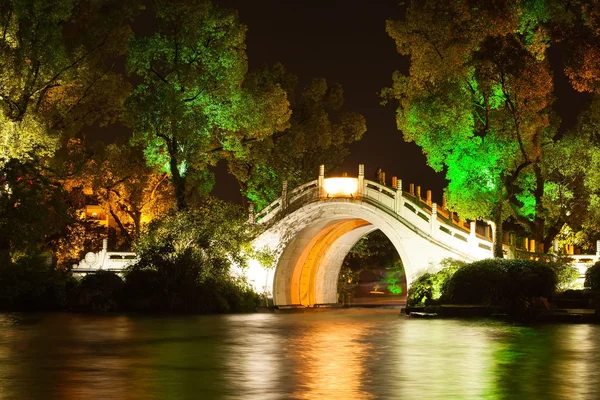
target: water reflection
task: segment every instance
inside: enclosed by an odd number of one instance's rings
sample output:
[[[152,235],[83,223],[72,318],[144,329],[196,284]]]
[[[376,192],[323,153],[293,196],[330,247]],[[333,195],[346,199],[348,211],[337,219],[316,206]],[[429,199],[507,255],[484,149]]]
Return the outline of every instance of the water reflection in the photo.
[[[336,312],[289,315],[274,314],[192,317],[83,316],[64,314],[27,315],[0,314],[0,399],[58,398],[63,399],[99,398],[122,399],[136,398],[321,399],[415,398],[424,399],[600,399],[600,383],[597,379],[597,361],[600,357],[600,328],[596,325],[559,325],[521,326],[492,321],[408,320],[398,317],[396,311],[376,310],[347,310]]]
[[[291,339],[288,348],[287,355],[298,367],[296,371],[298,383],[292,393],[292,397],[299,399],[340,398],[347,399],[368,399],[374,396],[368,392],[369,382],[369,373],[365,369],[365,362],[371,355],[371,345],[369,341],[363,339],[372,334],[375,325],[368,322],[356,323],[352,320],[340,321],[332,321],[320,319],[311,324],[306,324],[304,329]]]

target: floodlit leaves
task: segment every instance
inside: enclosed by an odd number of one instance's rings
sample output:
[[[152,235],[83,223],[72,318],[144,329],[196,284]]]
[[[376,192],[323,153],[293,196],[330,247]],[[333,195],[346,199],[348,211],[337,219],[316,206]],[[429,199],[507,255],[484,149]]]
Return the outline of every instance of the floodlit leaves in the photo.
[[[142,83],[137,86],[128,101],[128,119],[134,131],[134,142],[143,145],[149,163],[169,170],[175,190],[178,208],[185,209],[192,187],[205,187],[203,183],[192,182],[208,167],[215,165],[220,159],[241,160],[248,158],[247,142],[266,140],[273,133],[288,127],[289,107],[285,91],[278,85],[246,86],[247,63],[245,40],[246,27],[240,23],[236,12],[216,7],[209,2],[184,1],[180,2],[157,1],[154,5],[158,22],[158,31],[153,35],[131,39],[127,63],[127,71],[142,78]]]
[[[449,2],[411,1],[404,21],[387,21],[387,32],[395,40],[399,53],[409,56],[411,64],[409,74],[393,73],[393,86],[382,91],[384,102],[392,99],[398,102],[396,121],[405,138],[418,144],[427,156],[428,163],[435,171],[444,171],[449,182],[446,192],[449,207],[467,218],[487,218],[495,220],[498,226],[511,215],[538,239],[545,238],[544,185],[547,179],[543,168],[544,148],[556,135],[552,105],[554,99],[552,72],[546,55],[551,39],[549,22],[557,12],[555,2],[506,1],[488,2],[459,0]]]
[[[361,139],[366,130],[366,123],[364,117],[358,113],[343,111],[344,95],[342,85],[322,78],[312,80],[301,90],[297,90],[297,77],[290,73],[279,63],[271,67],[264,67],[250,74],[247,83],[249,87],[271,86],[275,85],[285,89],[292,113],[287,129],[279,131],[266,140],[250,142],[248,149],[248,157],[230,162],[230,170],[241,184],[244,197],[251,201],[258,211],[281,195],[282,182],[287,179],[288,187],[292,188],[314,179],[318,172],[319,165],[324,164],[328,170],[341,164],[348,151],[347,145]]]
[[[124,53],[129,29],[127,25],[137,10],[133,1],[107,2],[61,0],[57,1],[36,0],[32,1],[5,1],[0,6],[0,123],[2,146],[0,165],[12,157],[20,159],[44,158],[52,154],[57,147],[57,138],[61,135],[77,135],[82,127],[95,123],[105,124],[115,121],[119,114],[128,86],[120,75],[113,71],[115,60]]]

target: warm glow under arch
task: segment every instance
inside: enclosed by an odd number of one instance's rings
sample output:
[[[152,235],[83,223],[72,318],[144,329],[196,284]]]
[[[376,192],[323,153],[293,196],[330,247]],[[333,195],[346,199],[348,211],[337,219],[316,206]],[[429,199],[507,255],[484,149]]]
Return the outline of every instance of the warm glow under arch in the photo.
[[[402,181],[394,177],[391,188],[364,178],[364,165],[359,165],[358,177],[341,177],[325,178],[324,167],[320,168],[318,179],[288,191],[284,183],[281,197],[252,217],[265,227],[265,231],[255,240],[254,245],[257,249],[269,248],[276,254],[275,268],[265,270],[257,261],[252,260],[248,269],[244,273],[256,291],[272,299],[275,306],[294,305],[312,306],[337,302],[337,280],[344,258],[356,242],[363,236],[379,228],[394,246],[403,263],[408,287],[419,276],[425,272],[437,272],[441,259],[450,258],[471,261],[492,257],[492,244],[487,234],[483,236],[477,233],[475,220],[465,226],[464,221],[456,221],[449,211],[437,207],[430,199],[422,200],[419,189],[414,193],[412,184],[408,193],[402,191]]]
[[[435,269],[441,259],[448,257],[465,259],[465,255],[431,242],[426,236],[420,234],[377,206],[359,200],[339,198],[316,201],[303,206],[279,220],[256,240],[256,246],[260,248],[267,246],[279,252],[274,270],[266,271],[256,265],[252,266],[248,275],[257,290],[271,295],[275,305],[300,305],[309,306],[337,302],[337,279],[344,259],[354,244],[363,236],[377,229],[381,230],[393,244],[404,264],[408,286],[423,271]]]

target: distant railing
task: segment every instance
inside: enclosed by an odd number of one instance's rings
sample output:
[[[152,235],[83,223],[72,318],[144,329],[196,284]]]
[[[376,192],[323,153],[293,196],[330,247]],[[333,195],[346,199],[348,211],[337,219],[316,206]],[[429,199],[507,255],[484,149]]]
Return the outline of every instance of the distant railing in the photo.
[[[103,247],[101,251],[95,253],[89,251],[79,263],[72,266],[72,271],[73,273],[82,275],[100,270],[121,271],[131,265],[135,264],[138,260],[135,252],[111,252],[107,251],[107,240],[103,239]]]

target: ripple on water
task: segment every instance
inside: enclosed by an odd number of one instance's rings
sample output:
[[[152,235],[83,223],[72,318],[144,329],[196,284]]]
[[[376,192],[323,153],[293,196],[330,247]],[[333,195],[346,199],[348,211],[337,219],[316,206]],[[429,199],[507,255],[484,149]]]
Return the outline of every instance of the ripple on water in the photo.
[[[297,314],[250,314],[246,315],[153,317],[147,316],[100,316],[65,314],[0,314],[0,398],[13,399],[58,398],[130,398],[331,399],[403,398],[408,399],[495,399],[499,398],[532,399],[600,399],[600,382],[597,378],[597,361],[600,357],[600,331],[597,325],[559,325],[521,326],[486,320],[410,320],[398,316],[396,310],[350,310]]]

